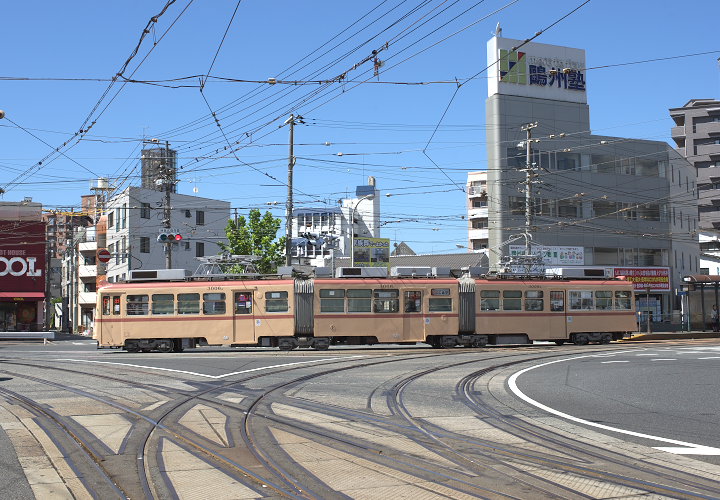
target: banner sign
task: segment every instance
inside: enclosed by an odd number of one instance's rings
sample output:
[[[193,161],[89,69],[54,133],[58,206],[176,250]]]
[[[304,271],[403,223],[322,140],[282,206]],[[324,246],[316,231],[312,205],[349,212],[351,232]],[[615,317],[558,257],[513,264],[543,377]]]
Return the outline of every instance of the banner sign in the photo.
[[[544,264],[553,266],[560,265],[584,265],[584,247],[580,246],[554,246],[532,245],[531,249],[532,255],[541,255]],[[525,245],[509,245],[510,256],[521,255],[525,254]]]
[[[660,290],[670,290],[670,275],[669,268],[665,267],[654,267],[652,268],[614,268],[614,277],[623,276],[633,283],[633,287],[636,292],[645,291],[649,288],[651,291]]]
[[[355,238],[353,251],[354,253],[354,265],[357,267],[387,267],[389,272],[390,260],[390,238]]]
[[[0,290],[8,292],[45,292],[46,241],[45,222],[36,221],[18,221],[0,220]]]

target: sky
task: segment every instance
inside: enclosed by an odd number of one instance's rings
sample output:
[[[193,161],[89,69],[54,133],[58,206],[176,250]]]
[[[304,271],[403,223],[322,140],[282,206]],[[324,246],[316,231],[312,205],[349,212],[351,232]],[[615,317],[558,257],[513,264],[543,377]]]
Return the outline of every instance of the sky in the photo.
[[[28,196],[48,209],[80,208],[80,196],[91,193],[92,179],[106,176],[117,189],[139,184],[139,159],[143,141],[155,138],[178,151],[178,192],[228,201],[241,215],[253,208],[267,209],[284,222],[287,189],[288,127],[282,125],[292,112],[306,122],[295,127],[294,207],[334,207],[373,175],[381,192],[381,236],[406,243],[418,253],[458,252],[467,242],[466,195],[463,191],[469,171],[483,170],[488,165],[485,146],[486,44],[500,22],[504,38],[527,39],[542,31],[535,42],[586,49],[586,82],[593,134],[671,142],[669,110],[697,98],[720,98],[720,43],[716,34],[720,3],[714,0],[676,2],[597,0],[370,0],[359,2],[312,0],[193,0],[101,2],[92,1],[54,2],[43,0],[0,4],[3,42],[0,46],[0,106],[7,118],[0,120],[0,187],[5,201],[21,201]],[[375,75],[374,56],[382,63]]]

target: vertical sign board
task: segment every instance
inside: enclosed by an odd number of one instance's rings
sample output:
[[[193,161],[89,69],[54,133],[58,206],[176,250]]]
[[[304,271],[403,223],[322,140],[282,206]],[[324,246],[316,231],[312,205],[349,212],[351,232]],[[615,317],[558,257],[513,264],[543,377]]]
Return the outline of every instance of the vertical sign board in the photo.
[[[625,276],[627,280],[633,283],[633,289],[637,292],[647,291],[649,287],[651,292],[656,291],[670,291],[670,273],[668,267],[653,267],[651,268],[614,268],[614,277]]]
[[[389,272],[390,260],[390,238],[354,238],[354,265],[357,267],[387,267]]]

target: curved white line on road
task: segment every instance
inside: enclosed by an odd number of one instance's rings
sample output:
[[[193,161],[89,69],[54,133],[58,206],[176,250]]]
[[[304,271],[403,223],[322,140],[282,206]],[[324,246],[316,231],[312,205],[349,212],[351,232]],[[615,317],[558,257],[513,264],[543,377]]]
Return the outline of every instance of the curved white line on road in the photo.
[[[265,366],[239,371],[216,376],[200,373],[182,370],[125,363],[115,362],[74,359],[59,359],[55,361],[65,361],[86,363],[105,364],[138,368],[162,371],[186,374],[213,379],[221,379],[229,376],[276,368],[315,363],[339,359],[338,357],[333,358],[324,358],[313,360]],[[355,358],[364,357],[360,355],[348,356],[341,359]]]
[[[585,355],[576,357],[561,359],[526,368],[515,373],[508,379],[508,384],[512,392],[521,399],[529,404],[559,417],[581,424],[609,431],[641,438],[648,439],[670,444],[679,445],[675,447],[653,447],[653,448],[676,454],[715,455],[720,455],[720,448],[716,448],[697,444],[631,431],[593,422],[576,417],[560,411],[543,404],[531,398],[522,392],[518,387],[516,382],[519,376],[534,369],[562,362],[574,360],[589,357],[597,357],[594,355]]]

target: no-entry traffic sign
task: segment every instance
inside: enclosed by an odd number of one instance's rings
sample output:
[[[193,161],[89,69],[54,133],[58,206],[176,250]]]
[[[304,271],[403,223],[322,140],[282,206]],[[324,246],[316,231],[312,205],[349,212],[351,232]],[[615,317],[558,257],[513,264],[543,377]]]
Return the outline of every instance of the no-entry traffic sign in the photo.
[[[98,249],[96,254],[97,258],[100,262],[106,263],[110,261],[111,259],[111,254],[108,249],[102,248],[104,249]]]

